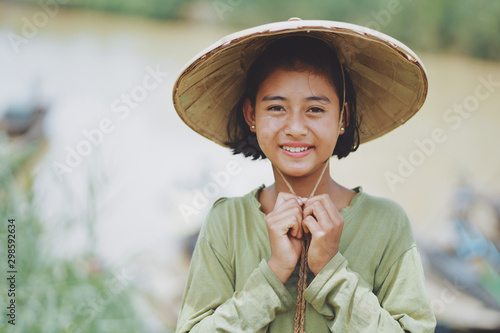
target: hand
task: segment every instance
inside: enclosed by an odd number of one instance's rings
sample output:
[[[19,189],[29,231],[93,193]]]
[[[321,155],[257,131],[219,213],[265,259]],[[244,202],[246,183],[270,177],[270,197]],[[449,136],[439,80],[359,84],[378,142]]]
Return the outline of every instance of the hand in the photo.
[[[268,262],[269,266],[284,285],[292,273],[299,259],[301,251],[303,231],[302,223],[303,217],[303,203],[301,199],[294,194],[281,192],[278,195],[275,206],[272,212],[267,215],[265,219],[268,230],[271,248],[271,257]]]
[[[311,233],[311,241],[308,252],[308,265],[310,270],[316,275],[320,272],[323,267],[333,258],[338,251],[344,221],[342,216],[333,203],[328,194],[322,194],[306,200],[303,210],[303,224],[304,232]]]

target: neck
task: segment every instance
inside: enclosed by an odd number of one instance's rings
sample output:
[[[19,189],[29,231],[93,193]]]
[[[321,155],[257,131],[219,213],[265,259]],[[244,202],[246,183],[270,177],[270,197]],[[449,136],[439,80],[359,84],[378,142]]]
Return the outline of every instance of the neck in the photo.
[[[318,167],[317,170],[306,176],[300,177],[294,177],[283,174],[280,173],[273,164],[273,171],[275,179],[275,185],[274,183],[276,197],[279,192],[295,193],[296,195],[307,198],[314,192],[314,195],[323,194],[332,194],[335,190],[336,184],[330,176],[329,169],[329,161],[325,161],[327,165],[323,164]],[[287,184],[287,181],[294,191],[292,192]],[[315,192],[314,190],[317,185]]]

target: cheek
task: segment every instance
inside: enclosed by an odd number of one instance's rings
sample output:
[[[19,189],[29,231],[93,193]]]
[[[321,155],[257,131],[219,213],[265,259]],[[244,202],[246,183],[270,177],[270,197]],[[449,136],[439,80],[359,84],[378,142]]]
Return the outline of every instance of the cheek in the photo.
[[[336,129],[335,124],[327,123],[326,122],[323,124],[330,124],[326,126],[321,126],[320,130],[316,132],[316,135],[326,144],[324,145],[327,150],[331,150],[333,152],[334,149],[338,140],[338,136],[336,134]]]
[[[257,138],[261,147],[265,147],[271,145],[273,138],[278,134],[282,127],[282,121],[276,117],[268,116],[263,116],[265,117],[258,118],[256,122],[257,132]]]
[[[256,132],[257,140],[261,148],[263,148],[263,149],[268,145],[269,137],[268,133],[260,128],[258,128]]]

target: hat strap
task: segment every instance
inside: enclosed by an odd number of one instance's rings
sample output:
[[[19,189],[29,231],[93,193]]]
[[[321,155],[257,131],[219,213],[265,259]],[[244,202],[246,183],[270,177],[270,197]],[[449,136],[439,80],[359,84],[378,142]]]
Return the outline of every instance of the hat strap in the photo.
[[[340,128],[342,127],[342,123],[345,111],[346,99],[345,77],[345,74],[343,65],[341,61],[339,60],[340,65],[342,74],[343,91],[342,108],[340,112],[340,118],[339,125],[338,136],[340,133]]]

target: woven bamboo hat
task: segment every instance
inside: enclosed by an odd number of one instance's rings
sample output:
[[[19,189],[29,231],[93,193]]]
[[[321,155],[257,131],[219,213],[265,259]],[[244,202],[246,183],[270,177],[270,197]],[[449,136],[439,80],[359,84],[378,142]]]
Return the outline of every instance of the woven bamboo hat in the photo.
[[[203,51],[189,62],[183,69],[174,86],[173,95],[174,106],[181,119],[197,133],[223,146],[228,141],[227,124],[231,110],[236,106],[244,91],[246,72],[254,60],[271,42],[282,37],[293,35],[303,35],[319,38],[335,48],[344,68],[349,74],[355,90],[358,116],[362,118],[360,129],[360,143],[368,142],[389,132],[407,121],[420,109],[426,99],[428,83],[424,66],[415,53],[402,43],[387,35],[365,27],[341,22],[294,19],[287,21],[263,25],[237,32],[227,36]]]

